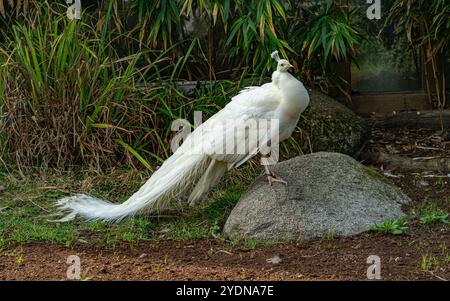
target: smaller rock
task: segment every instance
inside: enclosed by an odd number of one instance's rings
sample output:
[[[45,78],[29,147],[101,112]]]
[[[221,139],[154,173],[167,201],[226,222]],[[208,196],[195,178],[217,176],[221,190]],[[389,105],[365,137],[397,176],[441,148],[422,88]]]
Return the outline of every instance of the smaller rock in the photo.
[[[392,173],[388,171],[384,171],[386,172],[383,172],[383,175],[387,177],[394,178],[400,178],[400,176],[392,174]]]
[[[313,152],[322,151],[330,151],[353,155],[360,149],[370,134],[370,126],[365,120],[358,116],[348,108],[336,100],[318,91],[313,90],[309,92],[310,96],[310,105],[302,115],[298,125],[307,135],[293,135],[294,139],[297,139],[301,147],[309,152],[312,147]]]
[[[416,183],[418,184],[415,186],[420,186],[424,187],[429,186],[429,183],[426,181],[422,180]]]
[[[170,228],[164,228],[160,230],[156,233],[163,234],[167,234],[171,232]]]
[[[22,199],[24,198],[18,197],[14,199],[15,204],[16,202],[17,207],[22,207],[25,203],[26,202]]]
[[[274,264],[274,265],[278,264],[282,262],[282,260],[279,255],[277,255],[273,256],[273,257],[266,260],[268,264],[269,263]]]

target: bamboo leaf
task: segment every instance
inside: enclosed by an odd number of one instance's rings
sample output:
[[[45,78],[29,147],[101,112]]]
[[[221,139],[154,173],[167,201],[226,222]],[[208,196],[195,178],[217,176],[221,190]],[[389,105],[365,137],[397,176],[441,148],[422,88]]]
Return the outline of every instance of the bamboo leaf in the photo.
[[[129,152],[146,168],[151,171],[153,171],[154,170],[149,162],[142,157],[139,153],[128,144],[122,140],[120,139],[114,139],[114,141],[121,145],[125,150]]]

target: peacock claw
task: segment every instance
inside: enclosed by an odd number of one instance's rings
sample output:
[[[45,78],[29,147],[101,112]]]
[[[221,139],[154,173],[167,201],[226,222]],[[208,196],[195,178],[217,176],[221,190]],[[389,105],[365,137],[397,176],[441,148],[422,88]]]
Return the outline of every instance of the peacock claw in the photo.
[[[287,185],[287,181],[286,181],[281,178],[277,176],[272,174],[273,175],[267,175],[267,179],[270,186],[272,186],[272,183],[277,182],[282,184]]]

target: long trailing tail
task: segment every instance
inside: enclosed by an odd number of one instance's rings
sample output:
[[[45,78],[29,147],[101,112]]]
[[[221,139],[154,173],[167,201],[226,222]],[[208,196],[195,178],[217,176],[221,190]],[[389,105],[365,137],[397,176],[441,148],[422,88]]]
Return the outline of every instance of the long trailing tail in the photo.
[[[116,204],[87,195],[80,194],[61,199],[56,203],[61,212],[68,212],[68,215],[58,221],[62,222],[72,220],[78,215],[89,220],[119,221],[126,217],[131,216],[143,211],[154,211],[168,208],[172,197],[194,185],[199,176],[203,174],[211,160],[208,156],[199,154],[191,154],[185,153],[177,154],[177,152],[164,162],[162,166],[149,178],[145,184],[126,201],[120,204]]]
[[[193,206],[199,203],[204,200],[211,188],[215,186],[221,179],[228,169],[228,163],[215,160],[212,160],[208,167],[192,191],[189,197],[188,201],[191,206]]]

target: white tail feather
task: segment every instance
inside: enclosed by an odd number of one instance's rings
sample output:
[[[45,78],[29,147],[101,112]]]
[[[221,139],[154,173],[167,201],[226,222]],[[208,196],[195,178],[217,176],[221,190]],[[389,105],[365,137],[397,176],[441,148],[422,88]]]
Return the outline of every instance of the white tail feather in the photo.
[[[191,193],[189,197],[188,201],[191,206],[195,205],[204,200],[211,188],[217,184],[228,169],[228,163],[215,160],[212,160],[206,171],[202,176]]]
[[[204,171],[211,160],[206,155],[180,154],[176,153],[167,159],[163,164],[148,180],[145,184],[126,201],[120,204],[116,204],[87,195],[80,194],[60,199],[57,204],[61,211],[70,213],[58,221],[68,221],[73,219],[78,215],[90,220],[117,221],[121,220],[126,217],[134,215],[142,211],[155,211],[167,208],[172,197],[194,184],[196,180]]]

